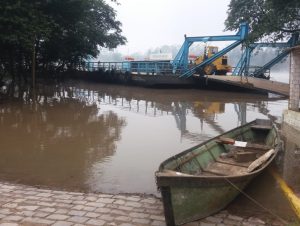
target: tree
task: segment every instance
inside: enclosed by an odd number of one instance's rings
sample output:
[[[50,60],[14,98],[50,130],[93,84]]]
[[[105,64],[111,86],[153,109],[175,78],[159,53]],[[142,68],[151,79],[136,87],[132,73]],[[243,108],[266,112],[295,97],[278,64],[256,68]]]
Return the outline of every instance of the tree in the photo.
[[[31,54],[36,41],[36,37],[38,37],[45,40],[49,29],[49,25],[48,18],[39,11],[37,9],[38,4],[33,3],[29,1],[17,1],[13,0],[11,1],[0,1],[0,46],[1,50],[0,55],[0,64],[1,68],[7,71],[13,76],[16,74],[21,74],[22,70],[27,67],[25,62],[31,61]]]
[[[62,68],[66,63],[71,67],[76,64],[81,60],[89,56],[96,57],[99,53],[99,47],[114,48],[120,44],[124,44],[126,40],[121,34],[121,23],[117,21],[115,11],[107,4],[103,1],[99,0],[76,0],[70,1],[52,0],[47,6],[46,10],[52,17],[56,25],[51,34],[51,39],[42,45],[43,55],[47,62],[60,61]],[[58,47],[61,51],[56,51]]]
[[[238,30],[240,22],[246,22],[249,24],[251,31],[249,38],[252,42],[253,41],[263,38],[266,38],[270,40],[275,41],[279,40],[295,32],[300,32],[300,0],[284,0],[286,1],[278,0],[231,0],[228,11],[228,16],[225,22],[226,30]]]
[[[57,69],[63,69],[67,66],[71,68],[83,60],[91,56],[95,57],[98,55],[100,47],[114,48],[121,44],[125,44],[126,40],[121,34],[121,23],[116,18],[116,11],[103,0],[12,0],[8,1],[4,0],[0,0],[0,72],[8,73],[12,75],[25,75],[24,71],[29,71],[32,60],[33,48],[36,52],[37,66],[48,71],[51,66]]]

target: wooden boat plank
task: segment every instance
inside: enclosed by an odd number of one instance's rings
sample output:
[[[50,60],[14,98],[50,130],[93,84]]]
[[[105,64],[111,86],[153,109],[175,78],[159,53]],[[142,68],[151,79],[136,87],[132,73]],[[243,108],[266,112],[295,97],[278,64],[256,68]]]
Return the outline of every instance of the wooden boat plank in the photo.
[[[267,145],[254,143],[247,142],[247,143],[246,147],[243,148],[247,149],[249,149],[261,151],[265,151],[270,150],[271,147]],[[242,147],[240,147],[242,148],[244,147]]]
[[[275,150],[273,149],[271,149],[259,158],[252,162],[248,168],[247,171],[249,173],[260,167],[274,154],[275,154]]]
[[[205,176],[228,176],[230,175],[223,173],[225,172],[219,173],[221,172],[217,172],[206,170],[202,172],[200,172],[202,173],[198,175]]]
[[[208,165],[208,167],[203,170],[206,171],[222,175],[234,176],[235,175],[241,175],[247,173],[247,168],[239,166],[235,166],[218,162],[215,162]]]
[[[253,125],[249,128],[253,129],[262,130],[271,130],[272,128],[272,126],[270,125]]]
[[[265,151],[270,150],[271,147],[267,145],[263,144],[254,143],[248,142],[239,141],[229,138],[224,137],[220,137],[216,142],[224,144],[228,144],[229,146],[233,145],[231,146],[242,148],[248,148],[260,150]]]
[[[226,164],[236,166],[247,168],[249,167],[249,165],[253,162],[249,161],[250,162],[237,163],[234,159],[230,158],[225,158],[227,159],[222,158],[218,158],[217,161],[218,162],[224,164]]]

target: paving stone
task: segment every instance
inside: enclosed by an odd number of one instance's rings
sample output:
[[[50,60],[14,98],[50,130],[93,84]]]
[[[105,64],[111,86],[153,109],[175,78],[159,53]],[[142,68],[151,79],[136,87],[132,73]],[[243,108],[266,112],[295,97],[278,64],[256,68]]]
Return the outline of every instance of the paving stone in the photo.
[[[251,223],[261,224],[264,225],[265,223],[265,222],[257,218],[251,217],[247,220]]]
[[[237,221],[229,219],[228,220],[227,218],[223,220],[223,223],[226,225],[239,225],[240,223],[241,222]]]
[[[89,202],[85,205],[95,207],[104,207],[105,205],[105,204],[97,202]]]
[[[15,223],[0,223],[0,226],[19,226],[19,224]]]
[[[131,221],[134,223],[142,224],[147,225],[149,225],[150,221],[149,219],[145,219],[135,218]]]
[[[142,199],[140,197],[136,196],[130,196],[125,198],[127,199],[125,200],[136,202],[138,202]]]
[[[104,221],[110,222],[114,220],[114,217],[109,214],[102,214],[97,218],[99,219],[106,220]]]
[[[72,195],[62,194],[60,195],[54,195],[54,198],[60,200],[67,199],[65,200],[70,200],[72,197]]]
[[[37,202],[37,205],[41,206],[52,207],[56,205],[56,203],[51,202],[53,203],[45,202]]]
[[[33,211],[25,211],[27,210],[24,211],[16,212],[17,216],[18,215],[29,217],[31,217],[36,213]]]
[[[4,189],[10,189],[11,190],[16,189],[16,186],[3,184],[2,187]]]
[[[154,226],[166,226],[165,222],[162,221],[158,221],[156,220],[152,222],[151,225]]]
[[[230,215],[230,214],[226,217],[229,219],[230,219],[238,221],[242,221],[243,219],[244,218],[234,215]]]
[[[16,203],[8,203],[6,204],[5,204],[1,207],[8,208],[15,208],[19,205]]]
[[[153,215],[161,215],[159,214],[163,215],[163,212],[161,210],[151,209],[146,209],[145,212],[146,213]]]
[[[107,208],[98,208],[94,211],[100,213],[106,213],[111,212],[111,209]]]
[[[123,205],[127,202],[124,200],[116,200],[112,203],[120,205]]]
[[[76,205],[71,208],[77,210],[82,210],[85,206],[81,204],[80,205]]]
[[[65,199],[57,199],[56,202],[66,204],[72,204],[73,200],[71,198],[70,200],[68,199],[69,200]]]
[[[17,209],[22,210],[29,210],[33,211],[39,208],[39,206],[18,206]]]
[[[79,196],[74,196],[73,199],[75,201],[83,201],[83,200],[85,197],[81,195]]]
[[[51,213],[56,211],[56,209],[54,208],[43,208],[39,209],[40,211],[47,212]]]
[[[208,216],[210,217],[206,217],[205,220],[212,223],[220,223],[224,220],[222,218],[213,216]]]
[[[40,198],[39,200],[45,202],[51,202],[49,203],[53,202],[53,199],[52,198],[48,198],[42,197],[44,198]]]
[[[39,197],[50,197],[54,195],[55,194],[47,193],[40,193],[36,195]]]
[[[121,199],[126,200],[126,196],[122,195],[116,195],[112,197],[115,199]]]
[[[36,191],[29,191],[24,193],[26,195],[37,195],[39,193]]]
[[[106,222],[102,220],[99,220],[91,219],[85,223],[88,223],[86,224],[93,225],[98,225],[96,226],[100,225],[99,226],[107,224],[106,223]]]
[[[54,205],[56,204],[52,205],[58,207],[63,208],[73,208],[74,206],[74,205],[62,203],[57,203],[59,204]]]
[[[32,218],[28,217],[30,218],[25,218],[22,222],[22,224],[27,225],[25,224],[29,225],[38,224],[50,225],[54,223],[55,222],[50,220],[39,218]]]
[[[111,214],[118,215],[126,216],[129,214],[127,212],[120,210],[114,209],[110,211]]]
[[[85,217],[94,218],[96,218],[100,216],[101,215],[93,212],[89,212],[87,213],[86,213]]]
[[[113,209],[118,209],[120,205],[109,203],[104,205],[106,206],[105,207]]]
[[[48,216],[49,214],[50,216],[50,213],[44,212],[36,212],[36,214],[35,212],[33,216],[35,217],[44,218]]]
[[[130,217],[139,218],[145,218],[149,217],[149,214],[141,213],[132,212],[130,213],[129,214]]]
[[[68,194],[75,196],[82,196],[85,194],[81,192],[68,192]]]
[[[92,212],[90,211],[95,211],[96,207],[86,206],[85,205],[82,209],[82,210]]]
[[[150,219],[162,221],[163,221],[166,219],[162,216],[156,215],[150,215]]]
[[[59,209],[54,213],[57,214],[63,214],[64,215],[68,213],[70,211],[67,209]]]
[[[83,216],[88,212],[84,211],[80,211],[72,210],[68,212],[68,215],[77,216]]]
[[[23,217],[15,215],[12,215],[8,216],[2,219],[2,220],[7,221],[12,221],[17,222],[23,219]]]
[[[116,219],[114,220],[126,222],[131,221],[131,218],[126,216],[119,216],[114,218]]]
[[[77,216],[73,216],[69,218],[68,217],[68,221],[70,221],[76,223],[84,223],[88,220],[90,219],[86,217]]]
[[[39,194],[37,193],[34,195],[30,196],[27,196],[27,199],[34,200],[40,200],[40,197],[37,197],[36,194]]]
[[[12,213],[10,209],[4,208],[4,209],[0,209],[0,214],[7,215],[11,214]],[[4,206],[0,207],[2,208]]]
[[[85,200],[90,202],[94,202],[99,199],[97,198],[99,197],[92,196],[88,196],[90,197],[86,197]]]
[[[99,197],[104,198],[111,198],[115,195],[105,194],[99,194]]]
[[[17,199],[12,200],[12,202],[19,203],[21,203],[25,201],[27,199],[21,198]]]
[[[96,200],[96,202],[107,203],[112,203],[116,200],[115,199],[107,198],[100,198]]]
[[[48,216],[47,219],[56,220],[64,220],[68,218],[70,216],[59,214],[52,214]]]
[[[52,226],[69,226],[73,225],[73,223],[65,221],[59,221],[55,222]]]
[[[81,200],[77,200],[73,202],[73,204],[78,205],[84,205],[88,202],[86,201]]]
[[[119,206],[119,209],[128,211],[132,211],[133,209],[133,207],[123,206]]]
[[[152,199],[142,199],[141,202],[144,203],[151,204],[155,204],[156,202],[156,200]]]
[[[66,194],[66,192],[64,191],[60,191],[56,190],[51,192],[54,194]]]
[[[131,201],[127,202],[123,205],[127,206],[136,207],[140,207],[143,205],[141,203],[137,202],[129,202]]]

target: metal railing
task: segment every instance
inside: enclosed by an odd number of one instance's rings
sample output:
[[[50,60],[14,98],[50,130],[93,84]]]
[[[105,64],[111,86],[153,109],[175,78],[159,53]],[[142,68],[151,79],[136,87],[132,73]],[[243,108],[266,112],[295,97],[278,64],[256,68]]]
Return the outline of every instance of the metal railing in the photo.
[[[172,65],[170,61],[135,61],[113,62],[102,62],[98,61],[100,62],[84,62],[78,66],[78,70],[85,71],[91,71],[89,72],[96,71],[114,71],[112,70],[119,72],[124,73],[128,72],[132,74],[136,74],[159,75],[179,75],[183,72],[181,69],[177,69],[175,73],[174,73]]]

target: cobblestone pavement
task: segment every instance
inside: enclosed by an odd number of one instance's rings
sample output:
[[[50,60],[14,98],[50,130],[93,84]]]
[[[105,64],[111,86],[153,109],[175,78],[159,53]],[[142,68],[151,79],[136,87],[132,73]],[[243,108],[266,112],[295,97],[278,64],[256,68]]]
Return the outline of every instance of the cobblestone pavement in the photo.
[[[161,201],[157,198],[148,196],[128,195],[90,194],[75,192],[57,191],[53,190],[43,189],[22,185],[18,185],[0,182],[0,226],[31,225],[46,225],[65,226],[74,225],[78,226],[83,225],[118,225],[122,226],[143,225],[150,225],[154,226],[165,225],[163,214],[163,209]],[[186,226],[193,226],[197,225],[202,226],[228,226],[239,225],[244,226],[281,225],[279,224],[269,224],[259,219],[251,217],[247,219],[228,214],[225,210],[222,212],[197,222],[186,224]]]

